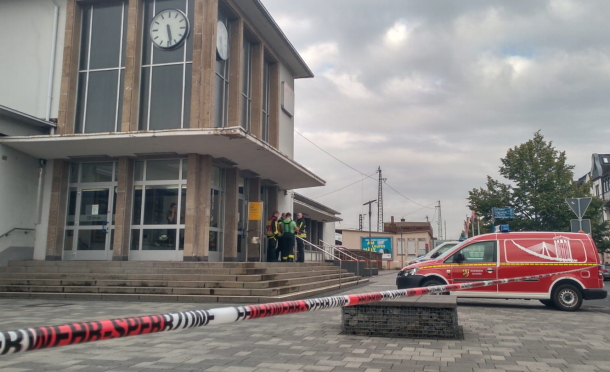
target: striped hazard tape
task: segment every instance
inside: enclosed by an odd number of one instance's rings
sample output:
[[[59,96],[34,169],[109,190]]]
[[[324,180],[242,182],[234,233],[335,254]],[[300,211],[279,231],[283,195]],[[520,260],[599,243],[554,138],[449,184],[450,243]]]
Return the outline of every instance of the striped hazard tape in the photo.
[[[253,319],[349,306],[405,297],[426,295],[529,280],[567,274],[595,268],[598,265],[567,271],[531,276],[456,284],[377,292],[336,296],[302,300],[262,304],[180,312],[163,314],[74,323],[55,326],[46,326],[0,332],[0,355],[71,345],[117,338],[221,324]]]

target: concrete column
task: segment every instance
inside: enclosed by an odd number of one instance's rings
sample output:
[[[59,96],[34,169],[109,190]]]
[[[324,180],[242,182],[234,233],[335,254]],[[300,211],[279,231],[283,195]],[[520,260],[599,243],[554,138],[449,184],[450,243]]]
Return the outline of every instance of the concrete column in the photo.
[[[189,127],[194,128],[199,127],[201,106],[203,102],[201,101],[203,69],[203,52],[204,16],[204,0],[194,0],[194,20],[191,31],[193,39],[193,52],[191,90],[191,113]]]
[[[133,204],[134,159],[126,157],[120,157],[118,163],[118,174],[117,191],[115,196],[116,200],[115,222],[112,261],[127,261],[129,255],[131,231],[131,223]]]
[[[242,19],[231,21],[229,40],[230,38],[229,81],[229,91],[228,100],[229,104],[228,113],[228,127],[236,127],[241,125],[242,88],[243,41],[243,30],[244,24]]]
[[[238,223],[238,202],[239,194],[238,185],[239,169],[235,168],[226,170],[225,205],[224,245],[224,261],[232,262],[237,260],[237,245]]]
[[[270,96],[269,109],[270,113],[269,122],[269,143],[273,148],[279,149],[280,127],[280,75],[279,66],[277,63],[270,65]]]
[[[58,115],[57,134],[70,134],[74,132],[74,121],[77,91],[79,53],[81,26],[81,9],[76,0],[67,0],[66,7],[65,37],[63,55],[63,60]]]
[[[51,261],[58,260],[62,260],[64,235],[65,231],[66,208],[67,202],[69,175],[69,162],[62,160],[55,160],[53,170],[49,217],[49,222],[47,240],[47,245],[45,259]]]
[[[261,244],[265,243],[262,232],[263,228],[263,224],[269,216],[262,215],[262,220],[255,221],[253,220],[248,220],[247,243],[248,248],[247,250],[248,254],[247,261],[254,262],[259,262],[261,257]],[[261,202],[261,178],[253,178],[248,180],[249,184],[248,201],[251,202]],[[259,243],[255,244],[251,243],[253,237],[259,237]]]
[[[264,68],[264,46],[260,43],[252,45],[252,90],[251,121],[251,134],[260,139],[262,139],[262,118],[264,74],[263,70]]]
[[[193,57],[193,78],[196,79],[196,71],[201,70],[199,95],[195,94],[195,86],[193,86],[191,109],[191,127],[214,128],[214,96],[216,53],[217,22],[218,20],[218,0],[202,0],[203,12],[201,50],[201,64],[200,69],[195,65],[195,54]],[[193,43],[197,43],[196,37]]]
[[[198,216],[196,226],[197,230],[196,237],[196,244],[194,247],[194,260],[199,261],[208,261],[209,253],[209,237],[211,194],[210,195],[212,174],[212,156],[200,156],[199,165],[199,171],[193,175],[199,179],[199,191],[197,194],[196,207]],[[191,176],[190,170],[187,177]],[[189,193],[187,184],[187,195]]]
[[[271,214],[276,210],[279,210],[278,198],[279,188],[276,186],[268,186],[267,188],[268,196],[269,210]],[[268,218],[271,216],[265,216]],[[282,213],[282,211],[279,212]]]
[[[129,0],[128,6],[127,33],[125,49],[125,71],[123,91],[123,105],[120,131],[134,131],[138,130],[140,83],[141,68],[140,66],[142,45],[143,11],[143,0]]]

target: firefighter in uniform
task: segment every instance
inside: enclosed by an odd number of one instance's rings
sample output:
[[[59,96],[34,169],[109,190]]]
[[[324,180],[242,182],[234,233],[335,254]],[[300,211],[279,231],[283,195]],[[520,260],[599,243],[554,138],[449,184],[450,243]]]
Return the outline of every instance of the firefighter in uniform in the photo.
[[[285,218],[285,214],[287,213],[281,213],[281,215],[278,219],[278,235],[276,251],[275,261],[280,261],[281,259],[281,255],[284,249],[284,239],[281,238],[283,234],[283,232],[281,223]]]
[[[280,215],[279,211],[275,211],[273,215],[267,220],[266,227],[266,234],[268,239],[267,254],[267,262],[277,262],[278,241],[280,237],[280,234],[278,226],[278,218]]]
[[[297,248],[297,262],[305,262],[304,257],[304,242],[302,239],[307,239],[306,226],[306,222],[304,218],[302,213],[297,213],[297,217],[296,224],[299,231],[296,242]]]
[[[282,247],[281,258],[282,262],[294,262],[294,254],[295,234],[299,233],[298,227],[297,227],[295,222],[291,218],[291,213],[286,213],[284,219],[280,221],[280,225],[282,232],[282,236],[281,240],[283,241]]]

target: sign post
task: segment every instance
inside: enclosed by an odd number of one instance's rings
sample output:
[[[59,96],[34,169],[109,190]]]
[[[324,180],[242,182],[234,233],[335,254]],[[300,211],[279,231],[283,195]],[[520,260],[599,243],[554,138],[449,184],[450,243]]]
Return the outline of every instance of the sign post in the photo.
[[[587,219],[585,220],[582,219],[586,211],[592,200],[591,196],[585,198],[567,198],[565,199],[567,203],[571,210],[575,213],[578,218],[577,220],[571,220],[571,232],[578,232],[583,231],[591,236],[591,221]]]
[[[495,232],[495,221],[496,219],[500,219],[511,220],[515,218],[514,209],[512,208],[500,208],[492,207],[492,220],[491,218],[492,224],[492,233]]]

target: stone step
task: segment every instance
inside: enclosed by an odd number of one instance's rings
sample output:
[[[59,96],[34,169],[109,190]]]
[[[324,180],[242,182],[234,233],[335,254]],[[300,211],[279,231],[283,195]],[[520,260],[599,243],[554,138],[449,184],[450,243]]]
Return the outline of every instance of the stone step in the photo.
[[[126,294],[108,293],[36,292],[0,292],[0,298],[22,298],[45,299],[88,300],[142,301],[185,302],[212,302],[235,303],[256,303],[291,300],[306,298],[320,293],[368,283],[368,279],[351,277],[343,279],[340,285],[337,279],[335,284],[326,285],[328,282],[316,282],[309,286],[303,286],[303,291],[273,296],[251,296],[229,295],[194,295],[172,294],[153,294],[131,293]]]
[[[49,279],[13,278],[9,279],[5,278],[0,279],[0,286],[4,286],[8,285],[15,286],[67,286],[130,287],[177,287],[200,288],[239,288],[258,289],[271,288],[285,286],[291,286],[300,284],[339,278],[339,273],[277,280],[254,282],[222,281],[180,281],[158,280],[128,280],[130,279],[116,280],[110,279],[80,280],[72,278],[68,279]],[[350,277],[350,274],[343,274],[344,278]]]
[[[8,261],[8,267],[137,267],[160,268],[274,268],[283,267],[294,268],[316,266],[333,266],[332,263],[322,262],[313,262],[299,263],[293,262],[289,263],[285,262],[197,262],[171,261]]]
[[[63,280],[84,281],[107,280],[151,280],[174,281],[191,281],[254,282],[281,280],[304,277],[324,275],[339,274],[339,268],[328,267],[323,270],[257,275],[218,275],[198,274],[146,274],[106,273],[8,273],[4,272],[0,273],[0,279],[36,279]],[[344,269],[343,271],[344,275],[350,275]]]
[[[332,266],[296,266],[292,267],[288,266],[280,267],[258,268],[188,268],[162,267],[158,268],[144,267],[116,267],[78,266],[68,267],[55,266],[51,267],[41,266],[35,267],[5,267],[2,271],[5,273],[67,273],[73,274],[84,273],[133,274],[195,274],[218,275],[248,275],[265,274],[286,273],[307,272],[317,270],[328,270]]]
[[[37,292],[60,293],[102,293],[125,294],[151,294],[174,295],[217,295],[240,296],[273,296],[314,289],[324,285],[331,285],[338,284],[340,279],[333,279],[295,285],[261,289],[231,288],[199,288],[177,287],[134,287],[112,286],[46,286],[24,285],[0,285],[0,292]],[[346,282],[353,281],[353,277],[341,279]]]

